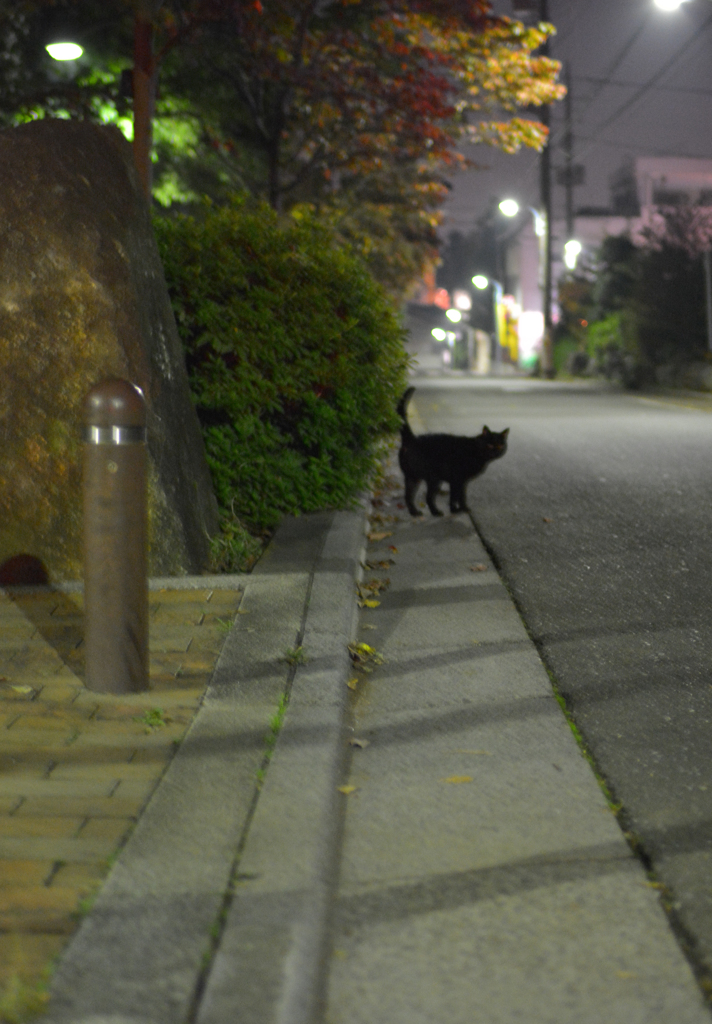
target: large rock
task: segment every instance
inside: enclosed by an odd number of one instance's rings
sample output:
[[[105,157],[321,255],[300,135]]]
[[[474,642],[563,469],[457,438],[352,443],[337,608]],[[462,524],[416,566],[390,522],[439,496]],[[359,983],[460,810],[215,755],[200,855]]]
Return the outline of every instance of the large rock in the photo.
[[[82,402],[88,390],[105,377],[124,376],[142,388],[148,404],[150,475],[149,498],[150,572],[169,575],[198,571],[207,564],[209,536],[217,529],[217,511],[198,422],[191,403],[185,366],[147,208],[136,173],[130,147],[117,130],[87,123],[48,119],[0,132],[0,563],[21,553],[43,561],[53,579],[72,579],[81,577],[81,444]]]

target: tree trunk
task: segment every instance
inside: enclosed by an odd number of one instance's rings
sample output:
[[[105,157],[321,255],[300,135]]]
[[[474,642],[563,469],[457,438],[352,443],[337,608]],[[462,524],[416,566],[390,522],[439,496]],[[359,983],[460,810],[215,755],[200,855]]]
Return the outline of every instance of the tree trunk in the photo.
[[[134,108],[134,134],[133,145],[134,157],[143,188],[149,202],[151,197],[152,175],[151,155],[152,145],[152,123],[154,112],[156,84],[156,70],[153,58],[153,39],[154,29],[151,21],[137,13],[135,21],[134,34],[133,100]]]

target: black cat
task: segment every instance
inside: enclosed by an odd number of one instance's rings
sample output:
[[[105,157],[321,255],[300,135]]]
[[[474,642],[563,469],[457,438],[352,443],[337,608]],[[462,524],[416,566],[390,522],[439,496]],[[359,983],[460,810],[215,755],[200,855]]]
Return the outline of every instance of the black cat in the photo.
[[[450,487],[449,507],[451,513],[468,511],[465,499],[465,487],[469,481],[482,473],[490,462],[503,456],[506,452],[509,427],[500,433],[491,432],[486,425],[478,437],[466,437],[440,433],[415,436],[407,421],[406,408],[416,388],[412,387],[405,392],[396,408],[402,420],[399,461],[405,480],[405,499],[409,511],[414,517],[422,514],[414,504],[415,492],[421,480],[425,480],[427,485],[426,501],[433,516],[442,515],[435,503],[441,481],[446,481]]]

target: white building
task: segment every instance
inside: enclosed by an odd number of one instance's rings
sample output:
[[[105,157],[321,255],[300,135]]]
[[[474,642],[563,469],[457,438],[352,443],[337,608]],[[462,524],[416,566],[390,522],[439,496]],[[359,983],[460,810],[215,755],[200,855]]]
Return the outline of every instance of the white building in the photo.
[[[685,203],[712,206],[712,160],[669,157],[638,157],[634,163],[633,172],[640,213],[636,216],[618,216],[612,213],[577,216],[574,221],[574,238],[581,243],[584,255],[593,256],[606,237],[633,234],[646,222],[653,207]],[[533,345],[538,347],[543,335],[542,268],[539,240],[535,233],[533,219],[528,215],[520,231],[510,240],[506,250],[506,288],[513,296],[520,310],[520,353],[525,360]],[[566,228],[564,220],[555,220],[552,225],[553,264],[552,269],[554,316],[556,320],[556,284],[566,269],[563,262]]]

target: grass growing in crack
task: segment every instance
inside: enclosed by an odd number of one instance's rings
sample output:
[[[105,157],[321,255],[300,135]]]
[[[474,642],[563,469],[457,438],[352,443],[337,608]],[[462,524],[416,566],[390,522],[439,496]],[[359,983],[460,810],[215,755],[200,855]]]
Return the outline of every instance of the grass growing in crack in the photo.
[[[288,702],[287,694],[283,694],[278,704],[277,710],[270,720],[269,725],[270,730],[265,739],[267,749],[270,754],[273,750],[282,727]]]
[[[135,720],[144,726],[146,732],[150,734],[156,729],[165,726],[168,722],[164,715],[162,708],[147,709],[141,716],[135,716]]]
[[[275,712],[269,721],[269,731],[264,738],[265,744],[265,754],[261,766],[256,772],[258,786],[260,789],[265,777],[267,768],[272,757],[278,737],[282,727],[289,699],[286,693],[281,696]]]
[[[554,696],[561,709],[582,754],[592,770],[608,804],[610,810],[617,816],[622,809],[622,804],[616,802],[606,781],[599,771],[592,755],[587,746],[571,712],[568,708],[565,700],[558,688],[552,674],[548,672]]]
[[[287,649],[284,653],[284,659],[290,666],[294,667],[305,664],[308,659],[304,650],[303,646],[300,645],[292,649]]]

